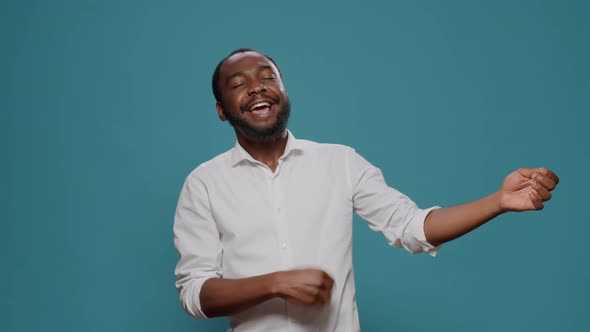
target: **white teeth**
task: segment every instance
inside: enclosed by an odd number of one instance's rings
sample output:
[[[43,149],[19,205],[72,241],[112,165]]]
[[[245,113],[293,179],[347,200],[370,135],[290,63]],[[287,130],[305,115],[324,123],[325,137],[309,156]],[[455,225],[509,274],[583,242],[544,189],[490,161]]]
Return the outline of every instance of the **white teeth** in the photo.
[[[271,106],[270,103],[266,102],[260,102],[255,104],[249,109],[251,110],[255,109],[255,108],[264,106],[269,107]]]

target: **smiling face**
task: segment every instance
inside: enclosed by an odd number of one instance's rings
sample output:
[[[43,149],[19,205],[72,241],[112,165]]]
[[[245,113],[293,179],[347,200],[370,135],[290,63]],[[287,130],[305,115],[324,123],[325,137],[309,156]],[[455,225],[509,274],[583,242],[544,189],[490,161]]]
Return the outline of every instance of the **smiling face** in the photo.
[[[237,135],[242,135],[252,140],[259,141],[268,141],[281,137],[285,131],[290,112],[290,103],[279,72],[276,66],[264,55],[251,51],[234,54],[224,61],[220,68],[218,86],[220,93],[220,99],[216,105],[219,116],[223,121],[228,120],[236,130]]]

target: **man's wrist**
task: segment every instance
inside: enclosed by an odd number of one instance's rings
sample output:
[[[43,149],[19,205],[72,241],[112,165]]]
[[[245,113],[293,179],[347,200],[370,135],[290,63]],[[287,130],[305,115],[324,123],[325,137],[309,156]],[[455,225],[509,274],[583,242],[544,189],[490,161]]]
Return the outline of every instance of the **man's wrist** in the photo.
[[[280,297],[281,295],[281,282],[280,282],[282,271],[277,271],[279,272],[274,272],[269,274],[269,284],[268,282],[269,288],[269,293],[271,297]]]
[[[504,213],[510,211],[506,207],[503,200],[503,194],[501,190],[499,190],[489,196],[492,203],[491,204],[493,211],[493,215],[496,216]]]

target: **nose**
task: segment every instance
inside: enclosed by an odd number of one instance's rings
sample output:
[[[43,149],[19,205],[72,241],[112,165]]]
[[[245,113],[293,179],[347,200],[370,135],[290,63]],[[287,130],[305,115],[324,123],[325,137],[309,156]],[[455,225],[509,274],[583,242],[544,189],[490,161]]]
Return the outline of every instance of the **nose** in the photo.
[[[259,94],[266,91],[266,86],[261,82],[257,80],[253,80],[250,84],[249,86],[248,95],[257,94]]]

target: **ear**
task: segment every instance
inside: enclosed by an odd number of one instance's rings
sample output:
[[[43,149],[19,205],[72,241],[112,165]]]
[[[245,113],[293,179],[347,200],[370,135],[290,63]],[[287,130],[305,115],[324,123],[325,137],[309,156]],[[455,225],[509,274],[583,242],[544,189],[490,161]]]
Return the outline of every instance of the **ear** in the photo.
[[[226,121],[227,119],[225,115],[224,110],[222,105],[219,101],[217,102],[216,103],[216,107],[218,114],[219,117],[221,121]]]

